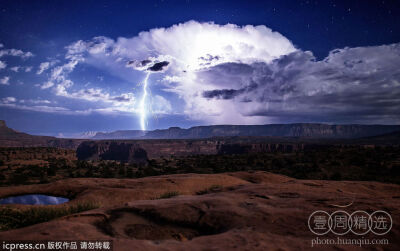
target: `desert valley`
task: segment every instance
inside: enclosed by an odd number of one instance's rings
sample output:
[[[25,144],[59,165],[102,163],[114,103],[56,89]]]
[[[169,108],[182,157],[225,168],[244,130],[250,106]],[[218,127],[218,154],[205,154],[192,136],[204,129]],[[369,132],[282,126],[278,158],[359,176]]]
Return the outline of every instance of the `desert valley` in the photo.
[[[234,249],[242,250],[307,249],[315,236],[307,227],[307,218],[314,210],[325,210],[331,212],[344,208],[351,211],[364,210],[371,212],[381,209],[389,211],[394,222],[400,218],[400,155],[398,127],[355,127],[363,137],[322,136],[316,128],[327,125],[291,125],[295,128],[301,127],[296,136],[276,135],[253,136],[235,131],[228,136],[215,133],[212,137],[182,138],[169,134],[171,138],[164,136],[160,139],[95,139],[87,140],[61,139],[24,134],[10,129],[3,121],[0,130],[1,198],[33,194],[66,198],[67,202],[57,205],[31,205],[9,204],[0,206],[0,239],[41,240],[112,240],[115,250],[188,250],[211,250]],[[396,240],[400,234],[400,228],[395,223],[386,238],[391,241],[393,250],[400,248]],[[343,247],[332,245],[331,250]],[[357,237],[354,233],[346,237]]]

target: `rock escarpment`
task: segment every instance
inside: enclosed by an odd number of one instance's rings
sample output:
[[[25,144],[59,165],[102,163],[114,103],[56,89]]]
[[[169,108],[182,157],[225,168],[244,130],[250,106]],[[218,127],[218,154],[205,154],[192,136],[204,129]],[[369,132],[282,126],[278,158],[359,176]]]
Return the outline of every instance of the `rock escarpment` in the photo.
[[[298,123],[296,124],[280,124],[258,125],[224,125],[202,126],[192,127],[188,129],[184,129],[177,127],[172,127],[168,129],[149,131],[146,134],[143,138],[152,139],[190,139],[215,137],[248,136],[263,136],[286,137],[326,138],[337,139],[346,139],[366,137],[385,134],[400,130],[400,125],[334,125],[310,123]]]
[[[358,125],[354,124],[346,125],[334,125],[311,123],[297,123],[293,124],[280,124],[258,125],[223,125],[201,126],[192,127],[187,129],[176,127],[171,127],[167,129],[159,129],[150,131],[128,130],[104,133],[100,132],[95,135],[92,139],[201,139],[215,137],[250,136],[295,137],[318,138],[341,139],[350,139],[375,136],[390,133],[396,131],[400,131],[400,125]]]
[[[131,140],[119,141],[121,140],[107,141],[84,141],[77,149],[77,158],[81,160],[116,160],[125,162],[142,163],[148,158],[152,159],[164,157],[177,156],[220,154],[237,154],[267,152],[293,152],[300,151],[313,146],[300,143],[274,143],[232,142],[229,140],[212,139],[208,140]]]
[[[138,164],[147,162],[147,152],[137,144],[133,143],[105,142],[99,144],[98,142],[91,141],[89,142],[85,142],[80,145],[77,150],[77,158],[81,160],[116,160],[124,162],[132,163],[136,163]]]
[[[139,138],[143,137],[146,133],[146,131],[138,130],[117,130],[119,131],[111,132],[97,132],[95,136],[92,137],[92,139],[97,139],[95,140],[102,139],[132,139]]]
[[[47,136],[37,136],[24,133],[16,131],[8,127],[7,126],[4,120],[0,120],[0,146],[3,147],[53,147],[69,149],[74,149],[84,140],[72,139],[63,139]]]

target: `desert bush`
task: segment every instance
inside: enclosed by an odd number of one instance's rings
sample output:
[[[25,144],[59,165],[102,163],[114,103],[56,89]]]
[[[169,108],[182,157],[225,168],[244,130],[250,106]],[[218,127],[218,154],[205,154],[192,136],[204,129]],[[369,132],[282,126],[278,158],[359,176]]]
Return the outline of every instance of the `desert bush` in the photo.
[[[12,174],[10,179],[10,183],[14,185],[18,185],[27,184],[29,183],[29,178],[31,177],[26,174],[16,172]]]
[[[333,180],[339,181],[342,180],[342,176],[340,172],[335,172],[331,175],[330,179]]]
[[[167,192],[162,194],[158,197],[155,199],[165,199],[175,197],[179,195],[179,192],[177,191],[169,191]]]
[[[220,185],[214,185],[210,186],[210,187],[200,191],[196,192],[197,195],[200,195],[212,193],[221,191],[223,187]]]
[[[93,170],[94,169],[90,168],[88,169],[87,169],[84,175],[86,177],[93,177],[94,173],[93,174]]]
[[[145,176],[153,176],[160,175],[160,172],[153,167],[151,166],[147,166],[149,167],[146,167],[142,169],[144,177]]]
[[[125,177],[126,175],[126,171],[125,166],[121,165],[120,164],[118,173],[121,177]]]
[[[47,169],[47,175],[50,176],[55,176],[57,172],[57,167],[55,166],[49,166]]]
[[[77,162],[76,160],[76,168],[79,169],[86,169],[93,168],[93,165],[87,161],[78,160]]]
[[[134,177],[133,168],[132,167],[128,167],[126,173],[126,177],[129,178],[133,178]]]

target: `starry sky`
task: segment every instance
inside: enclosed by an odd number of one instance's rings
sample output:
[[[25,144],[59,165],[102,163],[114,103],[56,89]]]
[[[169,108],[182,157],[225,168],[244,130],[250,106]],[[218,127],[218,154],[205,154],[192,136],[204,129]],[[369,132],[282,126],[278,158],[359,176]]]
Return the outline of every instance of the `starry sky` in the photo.
[[[0,8],[0,119],[4,119],[10,127],[33,134],[66,137],[84,137],[96,131],[167,128],[171,126],[187,127],[199,125],[224,124],[260,124],[305,122],[379,124],[400,124],[400,1],[394,1],[200,1],[72,1],[11,1],[1,0]]]

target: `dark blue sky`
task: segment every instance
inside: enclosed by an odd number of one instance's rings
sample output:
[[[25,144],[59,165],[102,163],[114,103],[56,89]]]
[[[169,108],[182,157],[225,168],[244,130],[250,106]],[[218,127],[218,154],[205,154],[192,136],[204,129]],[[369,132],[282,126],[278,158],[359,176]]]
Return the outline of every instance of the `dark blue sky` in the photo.
[[[294,47],[302,51],[311,51],[317,60],[323,60],[333,49],[387,45],[400,42],[400,1],[289,1],[285,0],[273,1],[136,1],[34,1],[2,0],[0,4],[0,42],[5,50],[13,48],[27,52],[32,52],[35,56],[24,59],[6,55],[0,59],[8,66],[0,71],[0,80],[7,84],[0,85],[0,98],[15,97],[17,101],[7,100],[4,104],[18,103],[21,107],[6,105],[0,107],[0,119],[5,119],[10,126],[20,130],[39,134],[76,133],[84,131],[108,131],[120,129],[140,129],[135,118],[127,116],[96,114],[76,115],[72,113],[40,112],[38,108],[30,109],[27,100],[31,100],[31,105],[39,100],[49,100],[55,107],[68,107],[72,111],[78,108],[90,109],[91,105],[77,99],[55,97],[51,98],[51,88],[56,88],[57,82],[50,88],[40,86],[51,78],[50,67],[47,74],[36,74],[40,63],[53,61],[55,66],[64,64],[66,47],[80,40],[88,41],[98,36],[103,36],[114,40],[120,37],[129,38],[135,37],[140,32],[156,28],[168,27],[191,20],[199,22],[211,22],[222,25],[229,23],[239,25],[264,25],[291,41]],[[94,85],[106,91],[113,97],[128,92],[133,82],[142,80],[144,74],[113,71],[105,72],[103,67],[92,63],[72,70],[67,77],[74,82],[73,88]],[[149,129],[177,126],[185,127],[213,122],[199,118],[194,115],[189,118],[181,112],[170,112],[168,115],[154,116],[147,121]],[[188,103],[161,87],[152,89],[153,94],[161,96],[170,102],[174,111],[176,106],[181,107]],[[333,115],[332,119],[309,117],[305,117],[304,121],[341,123],[346,122],[363,122],[363,119],[352,121],[341,116]],[[288,122],[297,122],[302,119],[291,117],[270,121]],[[392,115],[390,120],[376,118],[373,122],[392,123],[397,121]],[[245,111],[243,116],[265,114],[264,111]],[[16,72],[9,69],[17,64],[21,67]],[[225,86],[221,90],[238,89],[237,85],[233,87]],[[154,82],[161,79],[158,75],[150,78]],[[102,79],[98,83],[92,84],[95,79]],[[22,67],[32,67],[31,71]],[[225,122],[234,124],[236,120]],[[132,92],[139,91],[139,86]]]
[[[22,1],[16,0],[6,1],[2,0],[0,4],[1,8],[0,23],[0,36],[4,44],[11,44],[22,48],[31,49],[32,42],[59,41],[71,42],[80,39],[87,39],[101,35],[113,38],[135,36],[138,32],[158,27],[168,27],[175,24],[191,20],[203,22],[212,21],[218,24],[233,23],[239,25],[265,25],[289,38],[299,47],[304,50],[311,50],[319,57],[325,57],[329,51],[336,48],[388,44],[400,41],[400,2],[395,0],[389,1],[296,1],[287,0],[251,1],[151,1],[104,1],[100,0],[70,1]]]

